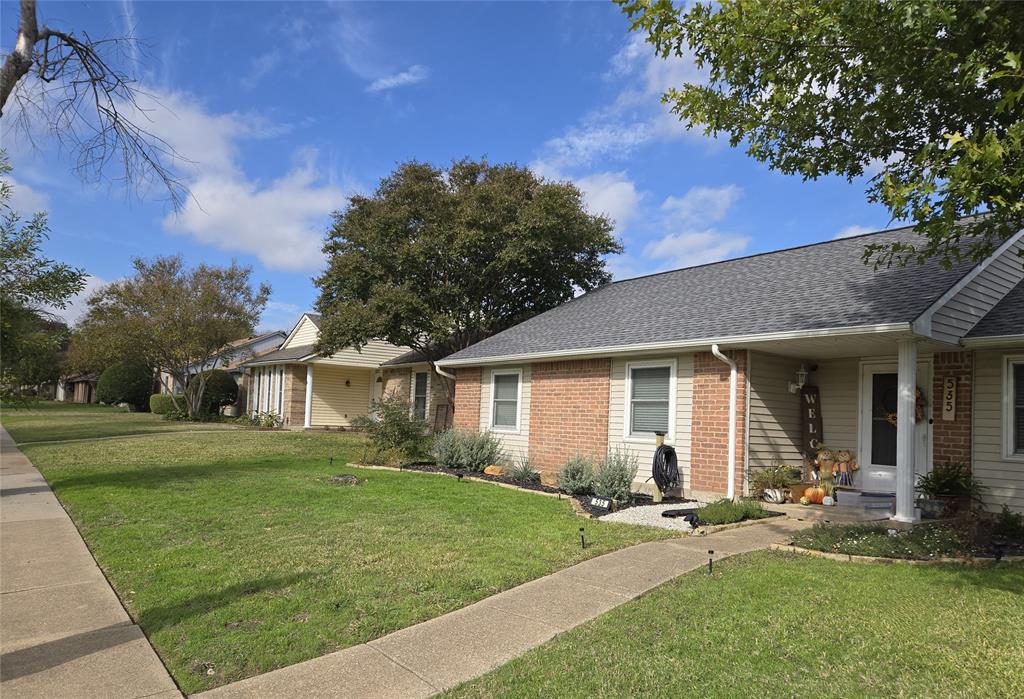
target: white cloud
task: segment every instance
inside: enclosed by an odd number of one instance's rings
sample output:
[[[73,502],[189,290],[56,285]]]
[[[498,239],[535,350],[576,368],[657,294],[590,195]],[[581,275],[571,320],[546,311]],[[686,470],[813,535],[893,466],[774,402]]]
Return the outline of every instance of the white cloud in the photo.
[[[711,187],[699,186],[691,188],[686,194],[681,197],[670,196],[662,203],[661,208],[682,223],[691,224],[711,223],[721,221],[741,194],[742,190],[733,184],[721,187]]]
[[[859,225],[849,225],[838,232],[832,239],[839,239],[857,236],[873,232],[877,229]]]
[[[267,182],[249,176],[242,167],[239,152],[239,141],[272,137],[287,131],[290,127],[272,123],[258,115],[236,112],[221,114],[212,113],[192,97],[182,93],[154,93],[154,104],[144,104],[150,130],[169,144],[184,160],[178,164],[191,194],[181,211],[169,214],[163,221],[164,228],[170,232],[190,235],[201,242],[226,250],[254,254],[267,268],[294,271],[314,271],[323,264],[322,239],[329,213],[344,205],[344,190],[328,180],[318,167],[316,150],[307,149],[296,150],[292,169],[276,179]]]
[[[418,83],[426,80],[429,75],[429,70],[421,65],[413,65],[407,69],[398,73],[381,77],[373,81],[366,89],[367,92],[380,92],[389,90]]]
[[[261,319],[258,330],[264,332],[279,330],[290,331],[304,309],[294,303],[270,300],[267,304]]]
[[[630,35],[622,49],[613,56],[605,76],[608,81],[622,83],[623,87],[611,102],[585,115],[578,124],[571,126],[561,135],[550,139],[544,144],[541,154],[532,165],[535,169],[563,170],[589,166],[601,158],[624,158],[645,144],[676,139],[688,135],[704,139],[703,133],[688,130],[660,99],[662,94],[671,87],[680,87],[686,83],[700,83],[704,79],[690,56],[661,58],[639,33]]]
[[[64,320],[69,326],[73,326],[83,317],[88,309],[87,301],[92,294],[108,283],[102,278],[92,275],[88,275],[85,280],[85,285],[82,291],[71,298],[67,306],[63,309],[45,305],[44,310]]]
[[[11,187],[11,194],[8,204],[22,219],[29,219],[36,213],[50,210],[50,200],[47,194],[35,189],[23,182],[7,176],[8,181]]]
[[[242,86],[251,89],[260,83],[264,78],[275,70],[279,66],[282,61],[283,57],[281,53],[277,48],[251,59],[249,73],[243,77],[240,82]]]
[[[644,256],[656,261],[659,269],[667,269],[694,266],[722,260],[744,251],[750,241],[750,237],[730,235],[711,229],[699,231],[690,231],[667,235],[646,245],[643,252]]]
[[[602,172],[574,180],[576,184],[582,191],[587,209],[592,213],[609,216],[615,223],[616,230],[619,230],[637,214],[637,208],[642,198],[642,194],[638,192],[634,182],[630,180],[624,172]]]

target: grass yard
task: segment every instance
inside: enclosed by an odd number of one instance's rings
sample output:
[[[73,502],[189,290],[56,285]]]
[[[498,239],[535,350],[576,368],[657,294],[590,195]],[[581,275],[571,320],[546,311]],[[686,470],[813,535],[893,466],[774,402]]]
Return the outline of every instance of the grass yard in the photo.
[[[15,409],[5,408],[2,414],[2,424],[17,443],[41,441],[78,439],[163,432],[199,430],[237,429],[236,425],[225,423],[195,423],[168,421],[151,413],[129,413],[126,408],[93,404],[80,404],[49,401],[38,401],[28,408]]]
[[[997,568],[884,566],[846,563],[762,551],[721,562],[711,577],[703,570],[687,574],[570,632],[484,676],[450,691],[449,697],[783,697],[913,696],[918,697],[1024,697],[1024,564],[1002,564]]]
[[[186,692],[192,693],[348,647],[442,614],[511,587],[616,548],[672,535],[665,530],[585,521],[573,514],[567,501],[436,475],[353,469],[341,465],[359,449],[361,438],[350,434],[236,431],[227,433],[147,436],[129,439],[27,446],[22,450],[40,468],[72,516],[113,585]],[[353,487],[327,485],[327,477],[346,471],[366,480]],[[580,551],[577,529],[586,525],[588,549]]]

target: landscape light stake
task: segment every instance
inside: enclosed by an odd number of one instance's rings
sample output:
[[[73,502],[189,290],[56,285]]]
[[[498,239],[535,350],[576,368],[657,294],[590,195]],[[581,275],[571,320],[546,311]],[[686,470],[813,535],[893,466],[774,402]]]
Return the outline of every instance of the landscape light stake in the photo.
[[[330,456],[329,459],[329,465],[332,466],[333,466],[333,456]]]
[[[579,530],[581,546],[582,549],[586,549],[585,531],[584,527],[580,527]]]
[[[714,550],[708,550],[709,557],[708,570],[709,575],[713,573],[713,560]]]
[[[463,478],[463,473],[460,472],[456,474],[459,482],[462,482]]]

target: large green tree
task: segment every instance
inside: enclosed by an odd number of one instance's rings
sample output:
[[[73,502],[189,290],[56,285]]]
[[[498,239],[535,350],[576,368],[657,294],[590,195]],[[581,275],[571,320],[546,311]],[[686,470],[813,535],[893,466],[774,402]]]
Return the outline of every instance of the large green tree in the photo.
[[[67,344],[67,328],[47,308],[66,308],[72,297],[84,287],[85,271],[45,257],[41,246],[48,236],[48,221],[46,212],[38,212],[25,222],[11,206],[12,186],[6,176],[12,171],[5,155],[0,154],[0,393],[7,401],[19,393],[22,385],[35,385],[57,378],[57,355]]]
[[[156,258],[152,261],[134,259],[134,275],[101,287],[88,301],[89,309],[77,328],[72,353],[81,366],[96,366],[130,357],[149,366],[170,377],[180,386],[190,385],[182,397],[171,395],[176,407],[182,399],[190,418],[203,413],[205,389],[213,367],[231,361],[236,351],[227,343],[252,335],[269,297],[270,287],[264,283],[254,288],[250,280],[252,269],[232,263],[228,268],[203,265],[188,269],[180,256]]]
[[[705,71],[706,83],[678,85],[663,98],[686,124],[712,134],[726,134],[732,146],[744,145],[750,155],[777,170],[811,179],[832,173],[851,179],[869,175],[868,199],[886,205],[894,220],[911,220],[924,237],[919,245],[868,246],[864,258],[881,265],[936,257],[947,265],[963,256],[978,260],[1021,227],[1024,214],[1024,74],[1020,58],[1024,45],[1024,3],[947,0],[884,2],[869,0],[729,0],[692,3],[681,9],[670,0],[615,0],[631,18],[633,29],[645,32],[662,57],[691,57]],[[960,218],[987,212],[967,225],[957,225]]]
[[[516,165],[460,160],[444,170],[418,161],[402,164],[369,196],[352,196],[346,209],[336,214],[324,249],[330,265],[317,282],[321,292],[317,305],[323,317],[319,349],[326,354],[347,346],[361,347],[374,338],[422,351],[431,361],[450,354],[609,281],[603,257],[621,251],[609,219],[586,212],[580,191],[570,183],[544,181],[527,168]]]

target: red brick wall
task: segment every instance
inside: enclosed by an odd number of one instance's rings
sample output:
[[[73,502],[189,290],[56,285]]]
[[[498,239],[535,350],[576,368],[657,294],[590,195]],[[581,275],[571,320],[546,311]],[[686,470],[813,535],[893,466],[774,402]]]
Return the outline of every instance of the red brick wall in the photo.
[[[482,370],[478,368],[456,369],[455,403],[453,424],[455,428],[467,430],[480,430],[480,409]]]
[[[935,353],[933,357],[933,385],[932,390],[933,416],[933,463],[956,462],[971,464],[972,406],[973,372],[973,352],[961,351]],[[951,376],[956,377],[957,382],[955,421],[942,421],[944,380]]]
[[[730,370],[728,366],[709,352],[694,354],[691,467],[690,489],[697,492],[727,494],[728,428]],[[736,362],[738,369],[737,386],[735,468],[735,493],[742,495],[743,476],[746,388],[746,350],[733,350],[724,353]]]
[[[543,473],[554,474],[570,459],[578,454],[593,458],[603,458],[608,448],[609,393],[610,387],[610,359],[596,359],[538,363],[532,365],[529,440],[529,454],[534,467]]]

